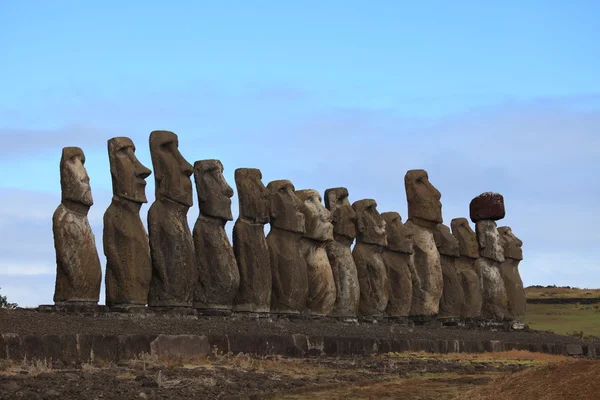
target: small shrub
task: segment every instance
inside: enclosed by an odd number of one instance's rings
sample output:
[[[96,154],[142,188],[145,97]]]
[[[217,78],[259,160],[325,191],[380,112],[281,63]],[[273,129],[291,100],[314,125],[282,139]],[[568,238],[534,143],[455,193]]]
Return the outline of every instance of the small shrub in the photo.
[[[0,308],[9,309],[14,309],[18,307],[19,306],[15,303],[9,303],[6,296],[0,295]]]

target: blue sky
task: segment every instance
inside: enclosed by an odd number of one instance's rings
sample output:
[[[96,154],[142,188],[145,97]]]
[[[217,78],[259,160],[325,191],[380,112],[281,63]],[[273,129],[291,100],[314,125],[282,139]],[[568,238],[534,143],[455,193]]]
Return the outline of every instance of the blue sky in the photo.
[[[179,135],[181,153],[190,161],[217,158],[224,163],[226,178],[234,188],[233,171],[239,167],[260,167],[266,183],[275,179],[291,179],[298,189],[348,186],[351,201],[375,197],[381,211],[397,211],[407,216],[403,177],[408,169],[425,168],[433,184],[441,191],[445,224],[455,217],[468,216],[468,202],[484,190],[503,193],[508,215],[499,225],[509,225],[524,242],[524,260],[520,265],[525,284],[553,284],[600,288],[599,210],[600,136],[600,5],[594,1],[455,1],[364,1],[172,1],[85,2],[81,1],[0,1],[1,92],[0,99],[0,227],[0,292],[22,305],[52,303],[55,267],[50,217],[60,200],[59,161],[62,146],[80,146],[85,151],[95,204],[89,214],[103,265],[101,218],[110,201],[111,189],[106,140],[117,135],[133,138],[140,161],[151,168],[147,137],[153,129],[170,129]],[[199,213],[196,203],[188,215],[192,224]],[[152,202],[154,184],[151,176],[146,192]]]

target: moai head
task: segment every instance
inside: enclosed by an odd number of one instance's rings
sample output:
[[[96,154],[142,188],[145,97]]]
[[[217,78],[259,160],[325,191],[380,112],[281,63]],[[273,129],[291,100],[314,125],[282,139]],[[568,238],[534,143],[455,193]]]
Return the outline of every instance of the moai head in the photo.
[[[413,250],[411,240],[407,238],[408,233],[406,228],[402,222],[402,219],[399,213],[395,212],[385,212],[380,214],[385,221],[385,228],[387,236],[387,248],[392,251],[400,252],[409,254],[413,253]]]
[[[225,220],[233,220],[231,209],[231,198],[233,195],[233,190],[226,181],[223,175],[223,168],[222,163],[218,160],[202,160],[194,162],[194,174],[200,210],[201,215],[208,216]]]
[[[434,234],[436,245],[440,254],[454,257],[458,257],[460,256],[458,240],[453,236],[449,227],[443,224],[438,224],[436,232]]]
[[[356,238],[356,214],[348,198],[349,194],[347,189],[342,187],[337,188],[330,188],[325,191],[325,207],[331,212],[333,225],[335,234],[343,236],[352,240]]]
[[[357,237],[359,242],[383,246],[387,246],[386,223],[377,210],[377,204],[375,200],[371,199],[363,199],[353,203],[352,207],[356,213]]]
[[[441,193],[429,182],[426,170],[409,170],[405,176],[405,185],[408,207],[408,218],[412,220],[420,220],[438,223],[443,223],[442,214]]]
[[[72,202],[80,204],[89,208],[93,205],[93,200],[91,190],[89,177],[84,166],[85,162],[85,156],[81,148],[75,147],[65,147],[62,152],[62,156],[60,162],[60,179],[62,195],[62,201]]]
[[[239,203],[239,216],[254,223],[265,224],[269,222],[269,200],[270,192],[264,185],[262,181],[262,174],[259,169],[249,168],[239,168],[235,170],[235,179]]]
[[[135,154],[135,146],[130,138],[124,137],[116,137],[108,140],[108,151],[113,190],[113,195],[137,203],[146,203],[147,201],[145,190],[146,184],[145,179],[151,174],[150,170],[140,163]]]
[[[474,259],[479,258],[479,253],[477,239],[475,232],[471,228],[467,219],[465,218],[456,218],[451,221],[451,227],[453,236],[457,239],[459,247],[459,252],[461,256],[465,256]]]
[[[178,149],[178,139],[177,135],[169,131],[153,131],[150,135],[150,150],[154,172],[156,199],[166,198],[189,207],[193,205],[193,191],[190,177],[193,172],[193,168],[183,157]]]
[[[504,250],[504,257],[517,260],[523,260],[523,255],[522,248],[523,242],[518,238],[513,233],[511,228],[507,226],[503,226],[498,228],[498,230]]]
[[[305,232],[304,236],[311,239],[324,242],[333,240],[333,229],[331,213],[324,206],[320,195],[316,190],[309,189],[294,191],[301,203],[300,210],[303,214],[305,219]]]
[[[288,180],[275,180],[266,185],[270,192],[270,216],[271,226],[276,228],[293,232],[305,233],[305,219],[303,214],[300,210],[301,203],[295,194],[295,189],[293,184]]]

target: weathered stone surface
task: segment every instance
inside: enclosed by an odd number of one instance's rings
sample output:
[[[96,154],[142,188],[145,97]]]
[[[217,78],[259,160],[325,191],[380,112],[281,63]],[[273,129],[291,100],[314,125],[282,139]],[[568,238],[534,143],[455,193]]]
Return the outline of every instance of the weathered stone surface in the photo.
[[[277,180],[269,183],[267,187],[270,192],[270,213],[271,229],[267,237],[271,263],[272,277],[271,311],[278,313],[301,313],[305,308],[308,296],[308,279],[306,262],[300,250],[300,241],[305,231],[304,215],[300,211],[300,202],[294,192],[295,188],[289,180]]]
[[[482,317],[488,319],[499,321],[503,321],[508,314],[508,299],[503,280],[500,271],[500,263],[483,257],[480,257],[475,263],[475,268],[480,279],[480,283],[482,292]]]
[[[307,265],[308,289],[308,296],[306,308],[307,313],[314,315],[331,315],[336,299],[336,289],[331,266],[325,248],[326,244],[333,241],[333,229],[331,213],[323,206],[321,197],[316,190],[308,189],[295,191],[296,195],[300,201],[300,210],[304,216],[305,222],[305,233],[301,240],[300,248]]]
[[[54,213],[52,223],[56,255],[57,271],[54,298],[54,303],[75,302],[98,303],[102,275],[99,257],[96,249],[95,238],[88,221],[87,215],[90,208],[93,204],[93,200],[87,172],[84,166],[85,162],[85,155],[79,147],[64,147],[60,163],[60,179],[62,196],[61,203]]]
[[[479,253],[477,239],[475,232],[471,228],[467,219],[465,218],[454,218],[451,222],[452,233],[457,240],[459,245],[459,255],[475,259],[479,258]]]
[[[469,210],[470,208],[470,219],[475,223],[485,220],[490,220],[494,221],[502,219],[505,217],[505,209],[503,196],[501,194],[489,192],[485,192],[474,198],[470,203]]]
[[[523,260],[523,253],[522,248],[523,242],[519,238],[515,236],[511,228],[507,226],[503,226],[498,228],[498,232],[500,236],[501,244],[503,248],[504,252],[504,257],[520,261]]]
[[[356,214],[357,241],[352,253],[357,268],[360,290],[359,314],[366,317],[377,316],[383,316],[389,300],[389,289],[386,268],[381,255],[383,249],[387,244],[387,237],[385,229],[385,221],[378,212],[376,200],[365,199],[354,202],[352,206]]]
[[[459,245],[457,240],[452,234],[449,227],[443,224],[438,224],[434,232],[434,236],[439,251],[443,277],[443,290],[442,297],[440,301],[439,314],[440,317],[460,317],[464,300],[464,295],[461,277],[459,275],[455,265],[459,255]]]
[[[154,355],[166,357],[181,357],[185,359],[193,359],[204,358],[211,354],[211,349],[210,344],[206,336],[188,335],[159,335],[155,340],[150,343],[151,350],[151,354]]]
[[[269,223],[269,191],[263,184],[261,170],[249,168],[240,168],[235,170],[235,179],[239,203],[239,216],[233,228],[233,247],[238,267],[240,278],[240,285],[235,297],[233,309],[237,311],[248,312],[268,312],[270,308],[271,296],[272,276],[269,252],[264,232],[264,224]]]
[[[159,307],[192,307],[193,296],[198,277],[192,234],[187,221],[187,213],[193,202],[192,183],[190,177],[194,169],[179,152],[177,135],[168,131],[153,131],[150,135],[150,150],[154,172],[155,184],[155,201],[150,208],[148,215],[148,229],[152,263],[152,275],[147,305]]]
[[[413,221],[417,219],[439,223],[443,223],[442,214],[441,193],[429,182],[428,175],[425,170],[409,170],[405,176],[405,188],[407,197],[408,209],[408,219]]]
[[[193,235],[198,273],[198,282],[194,294],[194,309],[221,309],[230,310],[233,304],[233,300],[239,287],[240,277],[233,249],[225,231],[225,223],[233,219],[231,211],[231,198],[233,194],[233,190],[224,179],[223,172],[223,166],[219,160],[202,160],[194,163],[194,174],[198,197],[200,213],[193,230]]]
[[[520,262],[523,258],[522,247],[522,241],[514,235],[510,227],[500,227],[498,230],[504,250],[505,261],[500,265],[500,273],[504,282],[509,304],[509,314],[513,319],[522,321],[526,311],[526,298],[522,281],[518,267]]]
[[[113,190],[113,200],[104,215],[103,246],[107,260],[105,277],[106,295],[106,304],[111,307],[136,305],[143,306],[147,303],[149,287],[152,274],[152,266],[147,233],[139,214],[142,204],[147,203],[145,188],[146,184],[145,179],[151,174],[150,170],[140,163],[135,154],[135,147],[131,139],[124,137],[116,137],[108,140],[108,150]]]
[[[331,212],[335,240],[326,244],[327,255],[331,266],[336,288],[336,298],[332,315],[340,317],[353,317],[357,316],[360,297],[358,274],[351,249],[352,243],[356,237],[356,214],[349,201],[347,188],[329,188],[325,192],[325,206]]]
[[[496,222],[491,220],[484,220],[476,223],[476,232],[479,249],[479,253],[480,257],[484,257],[494,261],[500,262],[504,262],[504,251],[500,239],[500,235],[497,229]]]
[[[386,315],[392,317],[405,317],[409,315],[412,302],[412,270],[414,269],[411,256],[413,252],[411,240],[407,239],[408,232],[402,221],[401,216],[396,212],[385,212],[381,214],[386,223],[387,245],[384,249],[382,254],[382,258],[386,267],[389,290],[389,297],[388,304],[385,311]]]
[[[476,234],[471,228],[466,218],[456,218],[451,221],[452,233],[457,240],[459,245],[459,252],[460,256],[455,262],[455,266],[463,289],[464,299],[460,317],[467,318],[477,318],[481,317],[482,298],[480,280],[475,269],[475,262],[479,256],[477,240]]]

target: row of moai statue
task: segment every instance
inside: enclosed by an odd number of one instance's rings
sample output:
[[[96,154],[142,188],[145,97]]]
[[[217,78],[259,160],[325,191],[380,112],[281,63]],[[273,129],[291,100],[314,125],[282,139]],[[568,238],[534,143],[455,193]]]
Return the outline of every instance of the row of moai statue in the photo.
[[[202,312],[225,311],[346,317],[406,317],[479,318],[501,321],[522,319],[525,311],[525,298],[518,268],[522,255],[521,242],[508,227],[497,228],[495,221],[504,217],[503,197],[499,194],[483,193],[470,203],[471,220],[477,225],[474,233],[466,218],[452,219],[451,228],[442,224],[441,194],[430,182],[424,169],[406,172],[405,187],[408,204],[408,219],[405,224],[397,212],[378,213],[376,200],[366,199],[350,203],[347,189],[341,187],[325,190],[323,206],[320,194],[314,190],[296,190],[289,180],[275,180],[264,186],[260,169],[240,168],[234,172],[239,202],[239,217],[234,224],[232,246],[225,231],[226,222],[233,220],[231,209],[232,188],[225,181],[221,161],[203,160],[190,165],[178,151],[178,136],[168,131],[153,131],[150,135],[150,150],[156,186],[155,199],[148,212],[148,234],[139,215],[142,204],[146,203],[145,180],[152,172],[136,159],[134,143],[127,137],[118,137],[107,140],[113,188],[112,202],[104,214],[103,246],[106,259],[105,281],[107,306],[117,309],[148,306],[157,308],[192,307]],[[62,201],[52,219],[57,262],[57,275],[54,299],[56,304],[98,303],[102,276],[100,261],[87,214],[93,203],[83,150],[69,146],[63,150],[60,166]],[[193,202],[192,174],[196,185],[200,213],[192,232],[187,221],[187,213]],[[265,238],[264,227],[268,222],[271,230]]]

